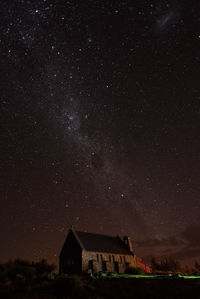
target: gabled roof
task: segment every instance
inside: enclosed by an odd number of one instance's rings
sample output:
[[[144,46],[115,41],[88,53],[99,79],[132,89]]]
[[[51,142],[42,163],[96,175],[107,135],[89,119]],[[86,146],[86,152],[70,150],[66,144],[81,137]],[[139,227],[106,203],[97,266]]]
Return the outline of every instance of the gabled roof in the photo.
[[[76,231],[73,228],[72,231],[74,234],[77,240],[82,248],[83,249],[87,251],[101,252],[110,253],[126,254],[132,255],[133,253],[127,249],[123,241],[118,237],[111,236],[98,234],[90,233],[86,232]]]

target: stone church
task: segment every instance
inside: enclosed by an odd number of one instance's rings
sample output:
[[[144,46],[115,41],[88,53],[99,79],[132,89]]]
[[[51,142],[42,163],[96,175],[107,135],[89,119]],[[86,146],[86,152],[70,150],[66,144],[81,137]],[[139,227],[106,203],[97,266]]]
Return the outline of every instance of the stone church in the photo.
[[[116,237],[104,235],[85,232],[77,231],[72,228],[69,231],[66,239],[60,254],[59,261],[59,273],[69,273],[69,274],[86,272],[89,270],[95,273],[100,271],[107,272],[111,272],[124,273],[128,267],[137,267],[137,260],[136,256],[133,251],[131,239],[128,237],[124,237],[123,240],[118,236]]]

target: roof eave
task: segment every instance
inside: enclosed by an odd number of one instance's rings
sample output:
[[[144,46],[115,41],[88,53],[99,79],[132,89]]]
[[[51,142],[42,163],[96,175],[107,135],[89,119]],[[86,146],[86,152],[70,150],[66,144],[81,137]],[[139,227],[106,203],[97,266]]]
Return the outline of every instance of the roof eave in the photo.
[[[79,244],[83,251],[84,250],[85,250],[84,246],[79,237],[78,236],[78,235],[74,229],[72,227],[71,230]]]

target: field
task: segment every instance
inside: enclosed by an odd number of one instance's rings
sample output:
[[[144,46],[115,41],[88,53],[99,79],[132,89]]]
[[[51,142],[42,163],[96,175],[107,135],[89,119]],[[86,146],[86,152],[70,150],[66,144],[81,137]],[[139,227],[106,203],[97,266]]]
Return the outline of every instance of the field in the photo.
[[[121,298],[126,299],[130,298],[147,299],[152,299],[183,298],[200,298],[200,277],[175,277],[171,276],[139,275],[116,275],[111,278],[106,278],[91,280],[87,278],[75,276],[67,277],[59,277],[53,280],[38,281],[34,283],[30,284],[26,282],[18,282],[18,284],[1,286],[0,293],[0,298],[4,299],[52,299],[56,298],[71,299],[79,298],[88,299],[114,299]]]

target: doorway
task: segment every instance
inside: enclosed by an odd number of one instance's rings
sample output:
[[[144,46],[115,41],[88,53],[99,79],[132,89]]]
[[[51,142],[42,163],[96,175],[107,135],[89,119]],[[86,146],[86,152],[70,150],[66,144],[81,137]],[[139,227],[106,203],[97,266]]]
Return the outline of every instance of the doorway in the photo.
[[[114,262],[114,269],[116,273],[119,273],[119,267],[118,262]]]
[[[107,271],[107,268],[106,261],[102,261],[102,271],[105,272]]]
[[[93,264],[93,260],[89,260],[89,264],[88,267],[93,273],[93,267],[94,269]]]

